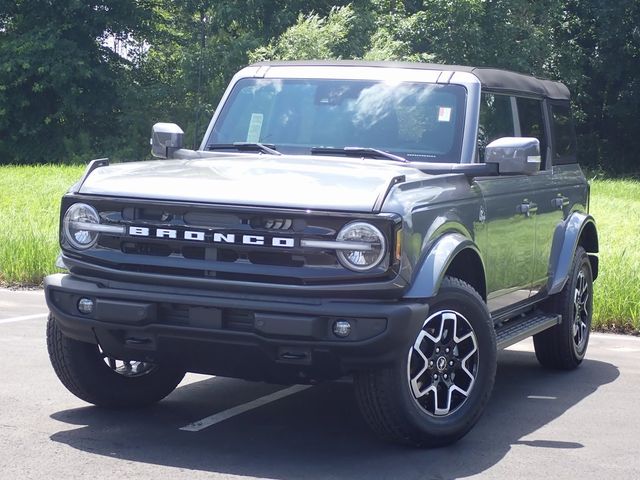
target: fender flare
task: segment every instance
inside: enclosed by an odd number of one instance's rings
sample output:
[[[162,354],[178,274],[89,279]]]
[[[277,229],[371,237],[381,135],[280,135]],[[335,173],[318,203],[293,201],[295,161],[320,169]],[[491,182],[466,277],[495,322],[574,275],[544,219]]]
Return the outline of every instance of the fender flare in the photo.
[[[595,221],[591,215],[581,212],[573,212],[566,220],[557,226],[554,235],[551,257],[549,290],[549,295],[556,294],[562,290],[568,278],[574,255],[584,231],[590,224],[594,230],[595,236],[595,242],[588,251],[591,262],[594,269],[594,280],[597,276],[597,267],[598,263],[595,255],[598,251],[598,244],[597,231]]]
[[[417,272],[413,276],[413,281],[409,290],[405,293],[404,298],[409,299],[423,299],[435,296],[438,292],[443,279],[449,267],[457,255],[461,252],[468,249],[473,250],[482,263],[484,275],[484,265],[478,248],[472,240],[457,232],[451,232],[444,235],[438,239],[430,249],[419,266]]]

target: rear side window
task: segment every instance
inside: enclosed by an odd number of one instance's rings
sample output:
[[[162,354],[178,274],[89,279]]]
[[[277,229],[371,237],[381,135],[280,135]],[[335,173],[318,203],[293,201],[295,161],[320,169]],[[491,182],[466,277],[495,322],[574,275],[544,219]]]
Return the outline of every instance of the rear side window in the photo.
[[[551,126],[553,138],[553,163],[556,164],[576,163],[576,139],[569,106],[568,104],[551,104]]]
[[[530,137],[537,138],[540,143],[541,158],[544,164],[546,157],[547,144],[544,125],[543,114],[543,109],[541,100],[526,98],[516,98],[520,128],[522,137]]]
[[[487,145],[498,138],[515,136],[512,106],[510,97],[505,95],[500,95],[489,93],[482,93],[481,98],[478,133],[478,149],[480,162],[484,162],[484,151]]]

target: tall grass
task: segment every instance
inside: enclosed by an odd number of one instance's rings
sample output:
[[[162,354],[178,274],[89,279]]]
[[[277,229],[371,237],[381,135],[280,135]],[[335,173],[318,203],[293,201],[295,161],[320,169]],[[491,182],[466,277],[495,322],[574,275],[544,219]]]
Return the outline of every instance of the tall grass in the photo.
[[[58,252],[58,226],[60,197],[82,174],[84,166],[0,166],[0,283],[11,284],[39,284],[43,276],[56,270],[53,264]],[[600,245],[600,275],[595,285],[594,326],[603,329],[631,329],[640,332],[640,213],[640,182],[629,180],[598,180],[592,182],[591,211],[598,225]]]
[[[39,284],[45,275],[54,271],[54,262],[58,252],[58,226],[60,199],[62,195],[82,174],[84,166],[0,166],[0,282],[15,284]]]
[[[598,228],[600,251],[600,275],[595,284],[594,305],[594,315],[595,323],[603,328],[640,330],[640,182],[631,180],[598,180],[591,183],[591,205],[590,212],[596,220]]]

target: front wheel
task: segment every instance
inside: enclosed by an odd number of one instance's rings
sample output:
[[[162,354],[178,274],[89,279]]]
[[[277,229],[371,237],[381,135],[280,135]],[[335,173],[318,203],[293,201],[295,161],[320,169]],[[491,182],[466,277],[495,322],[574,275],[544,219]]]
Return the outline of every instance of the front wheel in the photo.
[[[496,344],[494,327],[485,303],[479,295],[470,285],[456,278],[446,276],[438,294],[430,305],[430,314],[407,347],[406,353],[391,366],[381,370],[361,372],[355,377],[355,389],[358,402],[365,419],[372,429],[385,439],[414,446],[437,447],[453,443],[467,433],[479,419],[490,396],[494,383],[496,367]]]
[[[56,374],[65,387],[80,399],[98,406],[115,408],[138,407],[144,406],[157,402],[172,392],[186,374],[181,368],[135,361],[125,361],[114,359],[103,352],[98,345],[78,341],[65,336],[60,330],[53,315],[50,315],[47,326],[47,344],[50,360]]]

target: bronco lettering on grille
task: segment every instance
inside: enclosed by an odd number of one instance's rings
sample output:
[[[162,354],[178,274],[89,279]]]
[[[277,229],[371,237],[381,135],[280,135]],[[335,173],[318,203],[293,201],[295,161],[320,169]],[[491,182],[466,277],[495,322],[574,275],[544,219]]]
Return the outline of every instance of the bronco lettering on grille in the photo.
[[[266,246],[287,248],[291,248],[295,247],[295,239],[290,237],[281,237],[257,235],[242,234],[195,230],[184,230],[160,228],[154,228],[135,226],[129,226],[128,231],[130,236],[184,240],[189,241],[204,242],[208,241],[212,243],[223,244],[237,244],[257,246]]]

